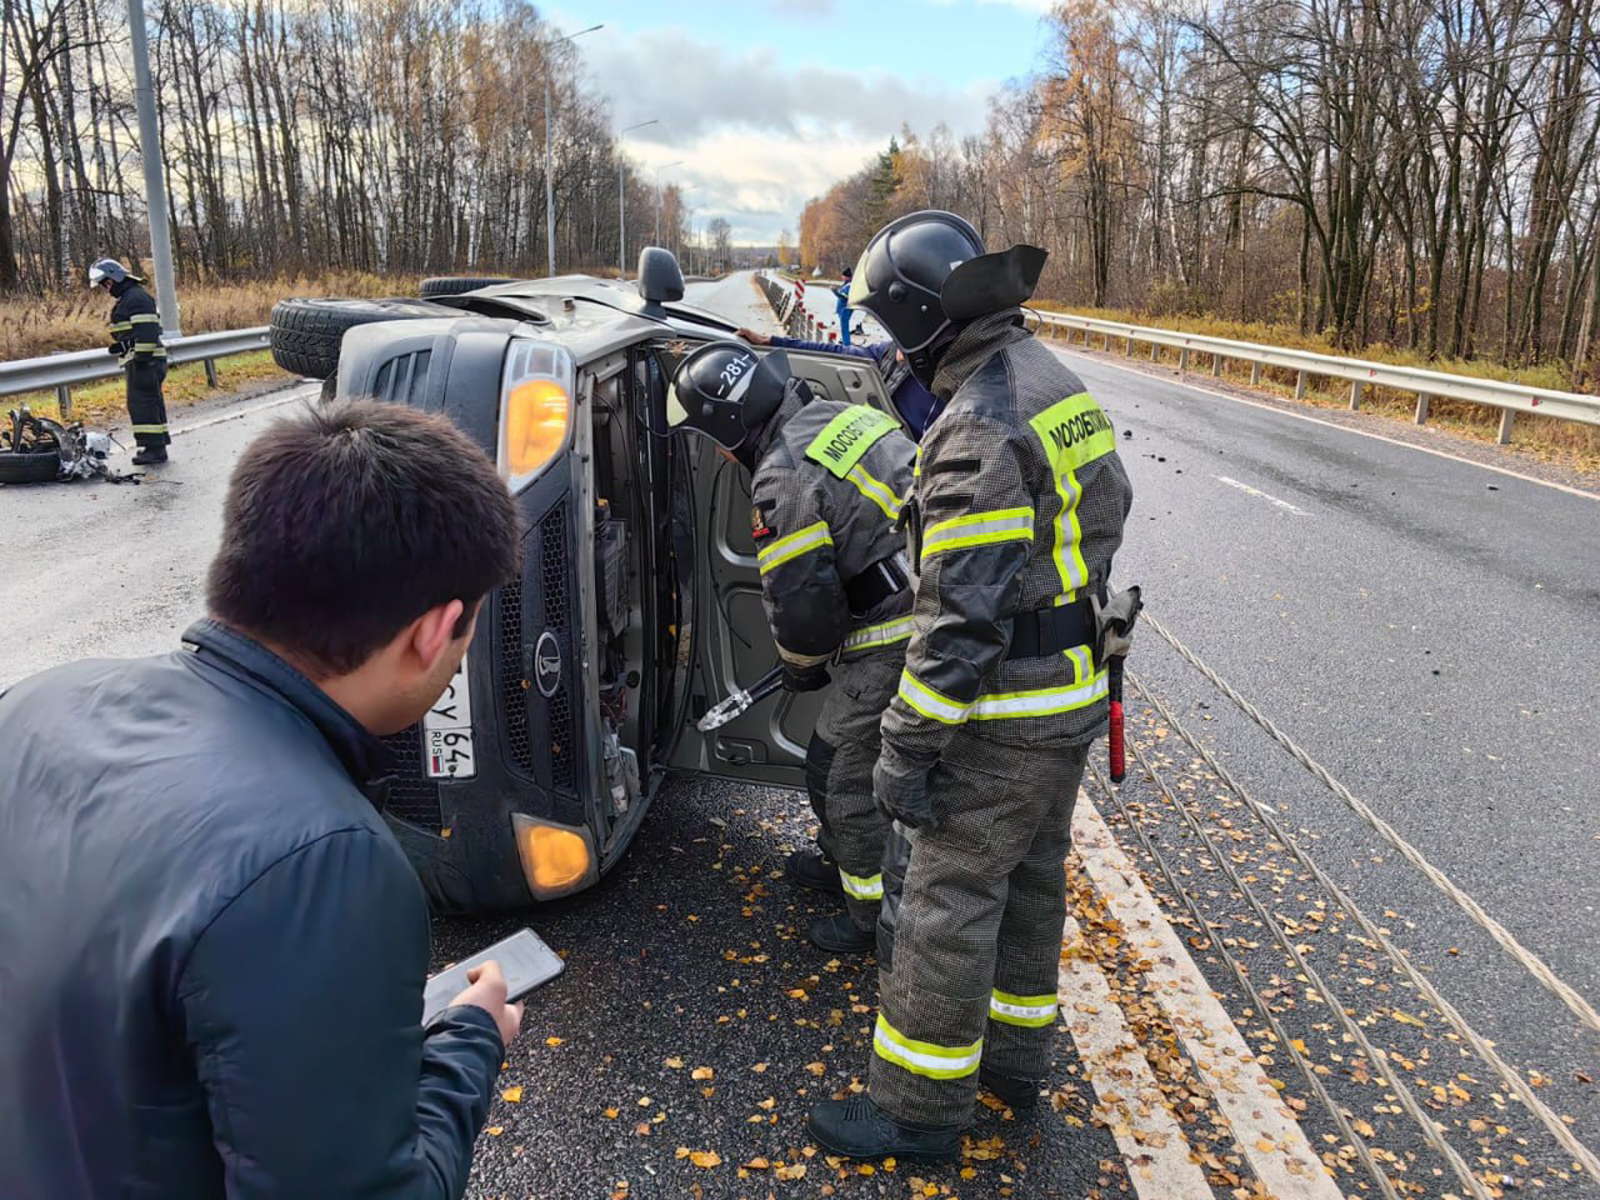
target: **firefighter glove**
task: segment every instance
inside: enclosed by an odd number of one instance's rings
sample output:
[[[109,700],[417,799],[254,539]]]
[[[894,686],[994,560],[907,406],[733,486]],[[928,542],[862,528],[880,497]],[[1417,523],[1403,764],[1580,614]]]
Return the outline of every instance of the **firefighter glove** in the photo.
[[[804,667],[785,662],[783,669],[783,685],[786,690],[797,693],[811,692],[823,689],[829,684],[831,678],[824,662]]]

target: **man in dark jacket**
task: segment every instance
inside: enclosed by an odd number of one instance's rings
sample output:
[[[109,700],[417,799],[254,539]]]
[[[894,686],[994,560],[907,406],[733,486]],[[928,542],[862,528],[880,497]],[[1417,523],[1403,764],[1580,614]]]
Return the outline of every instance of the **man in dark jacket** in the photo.
[[[761,333],[747,328],[737,330],[738,337],[752,345],[852,357],[871,361],[876,367],[891,401],[913,439],[919,441],[942,406],[933,394],[915,377],[898,346],[891,341],[857,345],[810,341]]]
[[[709,436],[752,475],[752,536],[758,560],[765,609],[790,691],[816,691],[832,683],[807,750],[806,783],[820,826],[821,854],[796,852],[785,872],[801,886],[844,892],[847,914],[812,923],[811,941],[831,953],[864,953],[872,948],[883,885],[881,865],[888,822],[873,804],[871,773],[878,754],[879,722],[898,685],[910,630],[911,589],[902,536],[896,528],[900,495],[910,487],[914,448],[889,415],[869,405],[848,405],[814,397],[805,382],[791,378],[786,355],[779,350],[760,360],[743,344],[718,341],[685,358],[674,378],[675,393],[687,416],[679,427]]]
[[[41,673],[0,694],[0,740],[12,763],[0,777],[0,1113],[0,1193],[6,1200],[404,1198],[459,1198],[505,1047],[521,1022],[498,970],[486,968],[429,1028],[419,1025],[430,938],[423,889],[362,783],[382,773],[380,736],[411,726],[435,703],[463,660],[482,598],[516,571],[516,514],[492,463],[448,421],[396,406],[362,403],[305,414],[272,427],[244,452],[227,495],[221,550],[209,570],[209,617],[186,632],[183,649],[148,660],[80,662]]]
[[[127,405],[134,436],[139,448],[133,460],[136,465],[152,465],[167,462],[170,437],[162,388],[167,370],[167,351],[161,339],[162,326],[156,303],[137,276],[132,275],[115,259],[100,259],[89,270],[90,286],[103,289],[116,300],[109,318],[111,341],[107,351],[116,356],[125,373]]]

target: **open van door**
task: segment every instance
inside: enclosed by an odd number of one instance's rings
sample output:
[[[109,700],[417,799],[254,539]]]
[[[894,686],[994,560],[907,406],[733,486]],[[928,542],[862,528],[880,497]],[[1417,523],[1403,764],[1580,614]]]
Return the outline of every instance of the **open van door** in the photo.
[[[777,691],[719,729],[701,733],[694,724],[710,707],[738,688],[747,688],[779,662],[764,612],[751,527],[750,478],[742,467],[725,459],[707,437],[686,437],[693,493],[691,520],[696,537],[691,678],[688,718],[672,752],[670,766],[735,779],[803,789],[805,754],[826,692],[799,694]],[[889,402],[876,366],[870,360],[789,350],[791,368],[822,399],[873,406],[899,418]],[[674,395],[669,400],[671,419],[678,420],[683,414]]]

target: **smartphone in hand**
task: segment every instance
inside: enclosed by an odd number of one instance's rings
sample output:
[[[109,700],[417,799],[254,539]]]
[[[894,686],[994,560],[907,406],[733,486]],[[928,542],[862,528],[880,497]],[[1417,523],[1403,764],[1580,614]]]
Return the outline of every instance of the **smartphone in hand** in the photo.
[[[429,978],[425,986],[422,1024],[426,1026],[445,1009],[456,996],[468,986],[468,971],[490,959],[498,962],[507,982],[507,1001],[514,1003],[561,973],[565,962],[530,929],[526,928]]]

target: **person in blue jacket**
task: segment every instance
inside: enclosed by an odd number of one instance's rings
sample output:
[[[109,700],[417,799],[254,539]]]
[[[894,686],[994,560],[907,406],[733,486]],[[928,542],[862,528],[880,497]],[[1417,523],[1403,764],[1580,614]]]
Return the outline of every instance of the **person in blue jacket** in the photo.
[[[851,322],[852,316],[849,305],[849,293],[853,278],[853,268],[845,267],[842,272],[843,283],[832,290],[836,299],[836,314],[840,332],[840,343],[847,348],[852,345],[851,336]]]
[[[870,360],[876,365],[890,398],[912,437],[919,440],[940,409],[942,404],[914,376],[897,346],[889,340],[860,346],[827,342],[817,342],[760,333],[747,328],[737,330],[737,337],[753,346],[769,346],[782,349],[825,353]]]

